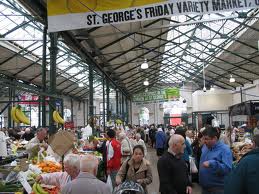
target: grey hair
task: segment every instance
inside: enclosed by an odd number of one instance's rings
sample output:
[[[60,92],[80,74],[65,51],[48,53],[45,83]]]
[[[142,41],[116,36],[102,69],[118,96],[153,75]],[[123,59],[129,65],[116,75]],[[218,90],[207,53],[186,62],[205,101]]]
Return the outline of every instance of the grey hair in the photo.
[[[73,167],[74,167],[79,170],[80,166],[80,156],[76,154],[70,154],[66,155],[64,159],[64,163],[65,163],[70,166]]]
[[[141,138],[141,134],[139,132],[138,134],[137,132],[136,137]]]
[[[126,137],[126,133],[122,132],[120,133],[119,134],[119,139],[125,139]]]
[[[180,135],[176,134],[173,134],[170,138],[169,143],[168,141],[169,147],[168,149],[171,150],[172,145],[177,144],[181,139],[185,139]]]
[[[43,131],[49,132],[48,131],[48,129],[46,128],[41,127],[37,129],[36,132],[39,133]]]
[[[94,172],[94,171],[98,166],[99,161],[97,157],[93,155],[89,154],[85,155],[84,154],[81,158],[80,163],[80,171],[85,172]]]

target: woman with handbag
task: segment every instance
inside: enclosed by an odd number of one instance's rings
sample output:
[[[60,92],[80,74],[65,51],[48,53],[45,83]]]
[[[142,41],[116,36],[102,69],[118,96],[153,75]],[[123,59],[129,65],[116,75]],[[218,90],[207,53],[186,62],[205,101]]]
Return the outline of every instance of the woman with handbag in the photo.
[[[152,182],[152,176],[151,165],[149,161],[144,158],[144,150],[143,146],[139,145],[136,145],[133,149],[133,153],[132,157],[124,162],[119,171],[116,177],[116,184],[118,185],[124,182],[125,180],[132,181],[139,183],[143,188],[144,189],[146,194],[147,194],[147,190],[146,186]]]

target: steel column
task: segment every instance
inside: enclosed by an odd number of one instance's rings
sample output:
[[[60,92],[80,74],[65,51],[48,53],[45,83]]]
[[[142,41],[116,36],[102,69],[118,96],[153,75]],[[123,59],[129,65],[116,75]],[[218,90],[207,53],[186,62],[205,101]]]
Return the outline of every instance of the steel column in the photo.
[[[58,50],[57,41],[58,43],[58,33],[50,33],[49,35],[51,44],[49,49],[50,53],[50,92],[54,94],[56,94],[56,61]],[[54,134],[57,130],[56,126],[54,124],[53,116],[53,112],[56,108],[56,98],[52,97],[51,96],[49,103],[49,132],[50,134]]]
[[[106,80],[106,94],[107,104],[105,105],[107,105],[106,109],[107,121],[111,120],[110,119],[111,114],[109,109],[109,105],[110,101],[109,96],[110,89],[109,88],[109,80]]]
[[[103,90],[103,116],[102,114],[103,118],[103,129],[105,133],[105,125],[106,127],[105,118],[106,114],[105,113],[105,108],[106,110],[105,103],[105,77],[103,76],[102,84]]]
[[[118,117],[119,113],[119,101],[118,103],[119,99],[119,95],[118,97],[119,93],[116,88],[116,114]]]
[[[46,59],[47,53],[46,55],[47,43],[47,28],[45,25],[43,33],[43,48],[42,65],[42,90],[44,94],[46,91]],[[42,114],[41,119],[42,117],[41,125],[42,127],[46,127],[46,96],[42,95],[39,97],[41,98]]]
[[[83,126],[87,125],[86,124],[86,104],[84,100],[83,102]]]
[[[243,102],[243,94],[242,87],[240,87],[240,91],[241,103]]]
[[[131,99],[129,104],[130,108],[130,116],[131,126],[133,123],[133,119],[132,121],[133,116],[132,109],[132,102]]]
[[[41,100],[39,100],[38,107],[38,127],[41,126],[41,119],[42,121],[41,116],[41,102],[42,104]],[[41,98],[40,95],[39,98]]]
[[[73,119],[74,112],[73,109],[73,99],[71,99],[70,103],[71,101],[71,122],[75,121]]]
[[[120,92],[119,94],[119,115],[121,118],[122,114],[122,96]]]
[[[11,107],[10,105],[8,108],[8,128],[11,128],[12,126],[11,113],[11,109],[13,105],[14,105],[13,103]],[[12,101],[12,89],[13,88],[9,87],[9,101]]]
[[[63,97],[61,100],[60,98],[61,102],[61,105],[60,103],[61,109],[60,114],[61,112],[61,117],[64,118],[64,102]],[[64,126],[61,127],[64,128]]]
[[[123,94],[121,95],[122,103],[121,101],[122,107],[122,111],[121,116],[122,114],[122,120],[125,121],[125,117],[124,106],[124,95]]]
[[[88,117],[89,111],[89,99],[86,99],[86,109],[87,107],[86,114],[87,112],[86,116],[87,124],[89,120],[89,115]]]
[[[94,114],[94,110],[93,97],[94,92],[93,85],[93,64],[89,64],[89,79],[88,77],[89,81],[89,114],[90,118],[92,118]],[[92,125],[91,127],[93,127]]]
[[[128,105],[129,107],[128,98],[127,97],[125,98],[126,102],[126,116],[125,121],[127,125],[129,122],[129,109]]]

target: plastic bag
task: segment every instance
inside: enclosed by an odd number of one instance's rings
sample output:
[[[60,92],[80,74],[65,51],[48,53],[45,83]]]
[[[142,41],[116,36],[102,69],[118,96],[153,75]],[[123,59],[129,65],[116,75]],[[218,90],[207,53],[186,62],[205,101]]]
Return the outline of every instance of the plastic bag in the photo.
[[[190,172],[193,174],[198,173],[198,171],[197,167],[195,163],[195,159],[193,157],[189,157],[190,167]]]
[[[112,194],[113,191],[113,187],[110,175],[109,174],[107,179],[106,186],[107,184],[110,190]]]

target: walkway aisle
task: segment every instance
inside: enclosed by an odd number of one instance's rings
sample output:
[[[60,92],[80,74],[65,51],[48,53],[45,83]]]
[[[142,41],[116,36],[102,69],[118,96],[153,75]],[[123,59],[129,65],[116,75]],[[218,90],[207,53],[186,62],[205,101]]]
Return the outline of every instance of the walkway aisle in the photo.
[[[159,194],[159,178],[157,170],[157,162],[158,158],[157,158],[155,149],[148,148],[148,150],[147,159],[151,162],[153,178],[153,182],[148,186],[148,193],[151,194]],[[201,194],[201,190],[199,186],[195,183],[193,186],[193,194]]]

